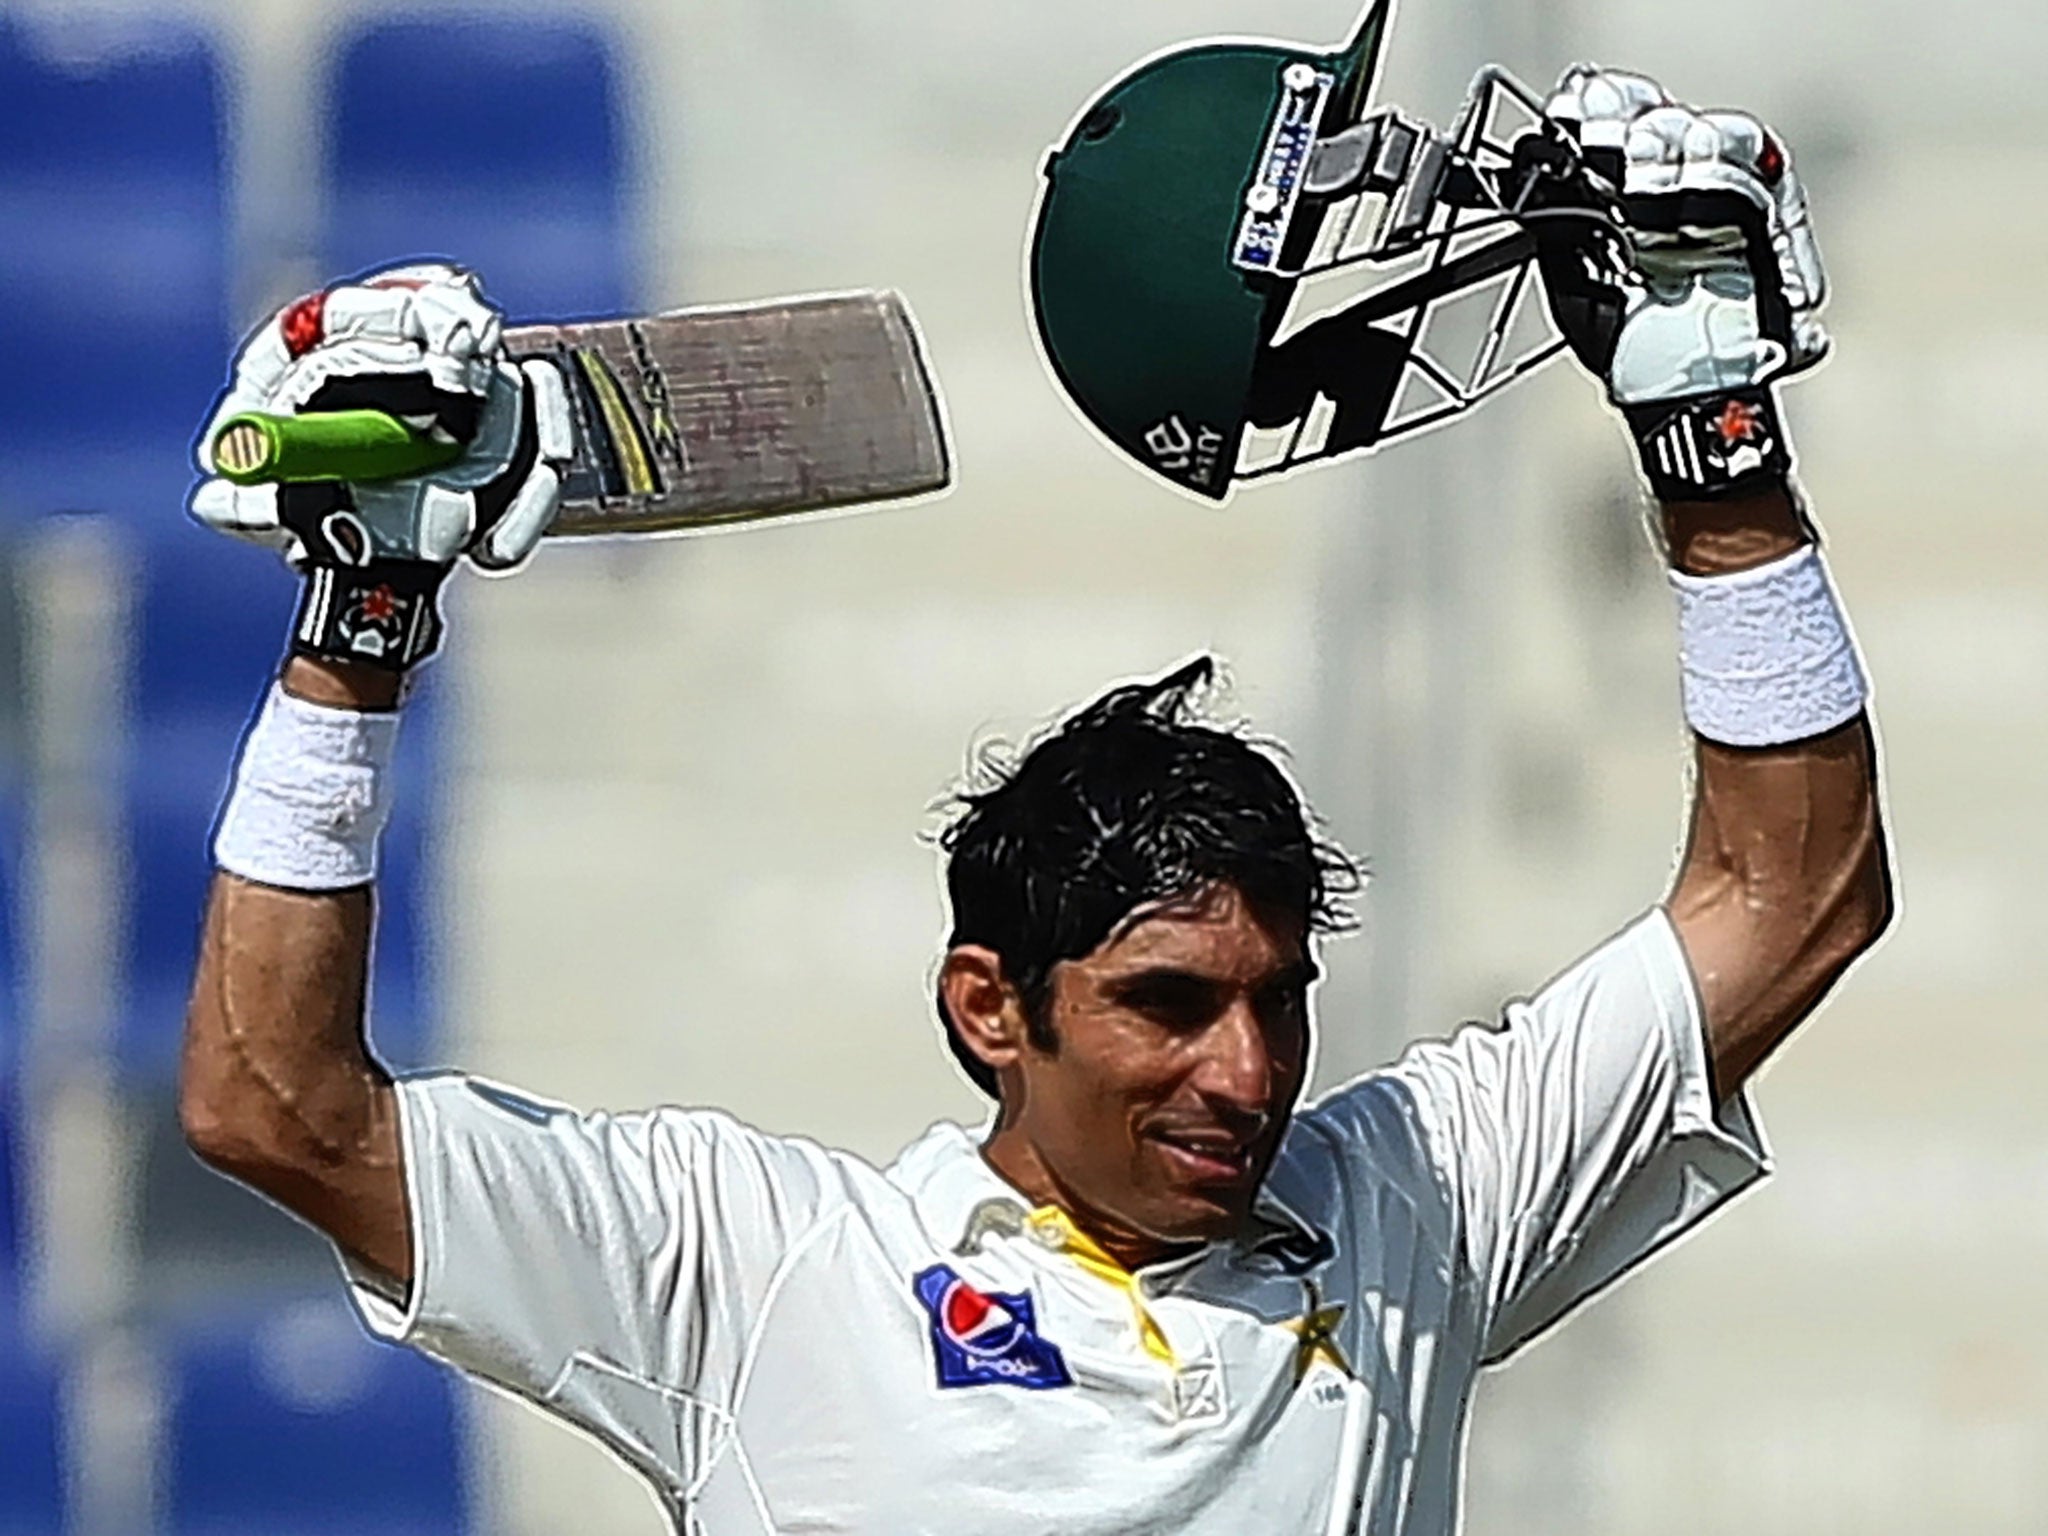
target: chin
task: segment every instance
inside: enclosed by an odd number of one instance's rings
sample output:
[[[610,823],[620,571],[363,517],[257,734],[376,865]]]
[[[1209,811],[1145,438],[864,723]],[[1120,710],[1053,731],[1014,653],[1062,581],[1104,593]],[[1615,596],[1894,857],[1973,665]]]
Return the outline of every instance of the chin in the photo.
[[[1171,1216],[1161,1223],[1161,1236],[1173,1241],[1208,1241],[1232,1236],[1241,1229],[1249,1218],[1255,1190],[1254,1186],[1244,1189],[1226,1188],[1183,1193],[1169,1203]]]

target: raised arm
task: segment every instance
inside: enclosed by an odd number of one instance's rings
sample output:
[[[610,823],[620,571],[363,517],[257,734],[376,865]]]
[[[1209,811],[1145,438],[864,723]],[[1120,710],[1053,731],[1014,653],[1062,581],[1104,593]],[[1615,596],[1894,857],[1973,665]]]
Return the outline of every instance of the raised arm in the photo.
[[[209,1164],[259,1190],[324,1232],[353,1255],[403,1283],[413,1268],[392,1082],[365,1046],[364,1009],[373,919],[373,888],[367,884],[332,891],[287,889],[220,872],[212,883],[184,1042],[179,1109],[188,1142]],[[397,702],[397,675],[356,665],[296,657],[286,666],[281,686],[295,698],[340,711],[393,711]]]
[[[1696,733],[1691,825],[1681,866],[1667,906],[1699,986],[1716,1089],[1723,1098],[1736,1090],[1885,929],[1892,914],[1891,880],[1881,813],[1876,752],[1868,714],[1859,709],[1851,720],[1818,734],[1779,744],[1734,747]],[[1717,503],[1669,502],[1661,508],[1673,569],[1698,577],[1717,578],[1768,566],[1807,547],[1811,532],[1789,492],[1779,488]]]
[[[260,1190],[334,1239],[346,1252],[403,1284],[413,1273],[395,1093],[364,1037],[377,837],[390,800],[388,773],[404,676],[438,644],[437,590],[458,557],[504,569],[525,557],[556,507],[557,477],[544,448],[557,440],[545,382],[500,359],[500,322],[469,275],[440,265],[399,269],[299,301],[259,328],[245,346],[198,450],[207,478],[193,496],[192,513],[209,526],[278,547],[306,577],[288,662],[247,737],[216,840],[216,863],[183,1050],[180,1114],[190,1144],[207,1162]],[[390,411],[464,451],[445,470],[370,488],[327,483],[244,486],[216,476],[210,441],[220,424],[239,411],[291,412],[367,405]]]
[[[1819,319],[1827,287],[1803,192],[1783,143],[1752,116],[1683,107],[1644,76],[1585,68],[1568,72],[1545,110],[1572,140],[1595,188],[1605,187],[1624,234],[1607,235],[1586,218],[1557,218],[1538,233],[1553,313],[1583,363],[1602,378],[1635,437],[1643,472],[1656,496],[1679,609],[1686,715],[1695,732],[1697,769],[1687,850],[1667,906],[1698,984],[1715,1086],[1723,1099],[1737,1088],[1886,927],[1892,906],[1863,671],[1796,489],[1776,382],[1822,360],[1829,343]]]

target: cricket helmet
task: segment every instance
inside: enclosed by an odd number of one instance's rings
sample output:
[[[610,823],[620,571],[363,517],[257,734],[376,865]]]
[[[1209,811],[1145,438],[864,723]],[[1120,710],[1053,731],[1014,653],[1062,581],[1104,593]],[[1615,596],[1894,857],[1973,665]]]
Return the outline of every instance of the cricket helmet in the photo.
[[[1350,41],[1334,52],[1277,41],[1209,41],[1163,52],[1119,78],[1077,115],[1064,141],[1046,157],[1029,256],[1029,285],[1037,333],[1048,364],[1072,402],[1115,446],[1150,470],[1189,490],[1220,501],[1227,494],[1238,459],[1258,357],[1284,316],[1294,283],[1257,269],[1247,204],[1264,166],[1360,119],[1369,98],[1393,0],[1374,0]],[[1293,124],[1291,147],[1278,136],[1290,99],[1313,103],[1313,120]]]

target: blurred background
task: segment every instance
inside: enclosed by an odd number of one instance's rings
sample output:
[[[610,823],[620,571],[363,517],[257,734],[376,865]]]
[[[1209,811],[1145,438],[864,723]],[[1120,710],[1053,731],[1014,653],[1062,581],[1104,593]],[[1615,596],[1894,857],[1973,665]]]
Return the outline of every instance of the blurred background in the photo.
[[[1446,434],[1207,507],[1117,463],[1056,397],[1034,354],[1018,278],[1039,157],[1095,87],[1151,49],[1214,31],[1336,42],[1353,1],[648,0],[459,7],[155,0],[0,5],[0,1283],[0,1536],[653,1533],[655,1506],[599,1449],[359,1332],[321,1243],[192,1162],[177,1138],[171,1088],[213,812],[238,732],[278,652],[292,587],[268,556],[203,535],[181,517],[189,444],[239,334],[281,301],[363,265],[434,252],[475,265],[514,316],[585,314],[877,284],[909,295],[946,388],[962,483],[940,503],[696,540],[548,548],[514,581],[460,580],[449,647],[406,723],[402,816],[388,843],[372,1037],[397,1066],[452,1062],[582,1105],[709,1104],[884,1159],[931,1120],[982,1112],[939,1046],[927,999],[944,920],[928,831],[976,741],[1020,738],[1103,686],[1213,647],[1234,667],[1232,710],[1288,743],[1309,798],[1376,875],[1321,994],[1321,1079],[1331,1082],[1527,990],[1661,895],[1676,855],[1686,767],[1666,589],[1645,539],[1625,441],[1588,382],[1561,365]],[[1539,84],[1581,57],[1645,69],[1691,100],[1753,107],[1795,145],[1836,283],[1837,360],[1789,395],[1804,470],[1877,682],[1905,921],[1759,1085],[1781,1174],[1711,1228],[1482,1385],[1466,1529],[1537,1536],[2048,1530],[2048,1126],[2040,1112],[2048,822],[2039,812],[2048,639],[2036,426],[2048,389],[2038,258],[2047,234],[2041,13],[2015,3],[1644,6],[1612,1],[1405,0],[1382,97],[1447,122],[1478,64],[1498,59]]]

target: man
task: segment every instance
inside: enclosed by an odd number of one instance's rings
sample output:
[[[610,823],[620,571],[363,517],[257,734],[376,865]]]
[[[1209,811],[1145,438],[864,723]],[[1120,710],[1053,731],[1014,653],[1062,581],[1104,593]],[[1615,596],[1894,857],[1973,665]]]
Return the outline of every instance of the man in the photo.
[[[1612,334],[1573,337],[1635,426],[1679,594],[1686,711],[1699,740],[1689,843],[1667,901],[1487,1027],[1468,1026],[1295,1112],[1309,1060],[1315,936],[1335,924],[1353,867],[1317,836],[1286,775],[1255,745],[1191,717],[1206,663],[1107,693],[1038,742],[1008,775],[970,792],[944,840],[954,929],[936,989],[951,1048],[998,1109],[982,1133],[938,1125],[887,1169],[705,1112],[582,1115],[454,1072],[391,1081],[364,1047],[362,1018],[375,846],[404,667],[432,644],[354,647],[345,614],[431,596],[456,556],[515,565],[547,519],[549,405],[493,356],[493,318],[461,274],[421,270],[296,308],[254,340],[225,409],[406,396],[417,419],[478,442],[461,482],[368,493],[201,491],[201,517],[282,544],[310,573],[292,658],[247,743],[224,819],[186,1046],[182,1112],[194,1148],[331,1236],[367,1322],[593,1431],[655,1486],[678,1531],[1447,1533],[1455,1524],[1459,1451],[1472,1379],[1759,1177],[1766,1163],[1742,1085],[1889,922],[1889,885],[1862,671],[1796,497],[1768,379],[1820,354],[1818,270],[1783,150],[1749,118],[1692,114],[1636,76],[1569,75],[1550,108],[1588,147],[1609,149],[1640,227],[1637,284]],[[1799,328],[1789,350],[1757,325],[1757,264],[1781,261]],[[1725,229],[1702,185],[1757,211]],[[1691,217],[1654,218],[1676,196]]]

